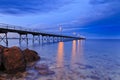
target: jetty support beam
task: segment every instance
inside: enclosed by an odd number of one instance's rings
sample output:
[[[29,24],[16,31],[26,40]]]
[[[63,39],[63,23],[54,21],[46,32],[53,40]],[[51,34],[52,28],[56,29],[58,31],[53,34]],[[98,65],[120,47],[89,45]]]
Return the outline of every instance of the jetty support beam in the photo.
[[[24,40],[28,46],[28,35],[27,34],[19,33],[20,37],[19,38],[19,43],[21,46],[21,44]]]
[[[40,35],[34,35],[33,33],[33,40],[32,41],[34,45],[35,41],[38,41],[40,45]]]
[[[4,42],[6,45],[7,47],[8,45],[8,39],[7,32],[0,32],[0,42]]]

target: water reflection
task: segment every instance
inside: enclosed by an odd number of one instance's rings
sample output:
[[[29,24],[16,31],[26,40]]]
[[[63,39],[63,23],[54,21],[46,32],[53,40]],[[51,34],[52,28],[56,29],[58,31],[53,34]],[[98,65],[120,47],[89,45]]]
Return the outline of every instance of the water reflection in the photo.
[[[77,43],[78,41],[77,46],[77,59],[76,57],[77,61],[77,62],[82,63],[84,63],[84,59],[83,48],[83,44],[82,40],[78,40]]]
[[[76,51],[77,53],[76,48],[76,40],[73,40],[72,43],[72,50],[71,61],[71,65],[73,65],[76,61]]]
[[[58,47],[57,60],[57,66],[62,67],[63,67],[63,61],[64,63],[63,59],[64,61],[63,55],[64,57],[64,42],[59,42]]]
[[[56,56],[57,60],[57,64],[58,72],[56,75],[57,80],[61,80],[64,75],[63,76],[64,71],[64,67],[63,69],[64,63],[64,42],[60,42],[58,43],[58,47],[57,58]]]
[[[80,40],[73,40],[72,44],[72,48],[71,61],[71,65],[75,65],[73,64],[80,62],[78,63],[83,63],[84,61],[83,52],[82,41]]]

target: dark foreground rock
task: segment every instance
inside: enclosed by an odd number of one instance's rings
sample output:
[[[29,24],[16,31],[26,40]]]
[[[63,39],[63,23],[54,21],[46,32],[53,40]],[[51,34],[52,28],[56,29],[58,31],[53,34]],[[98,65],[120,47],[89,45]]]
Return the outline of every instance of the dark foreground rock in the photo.
[[[23,50],[24,57],[26,62],[27,63],[39,60],[41,58],[39,57],[37,52],[29,49],[24,49],[26,50]]]
[[[3,64],[7,73],[14,73],[22,71],[25,71],[26,67],[26,65],[24,57],[22,51],[19,47],[12,47],[10,48],[5,48],[3,54]]]
[[[5,47],[1,45],[0,46],[0,70],[4,70],[3,63],[3,51]]]
[[[36,52],[32,50],[26,49],[23,51],[18,47],[15,46],[10,48],[7,48],[3,46],[0,46],[0,71],[5,71],[7,73],[13,73],[22,72],[26,70],[26,66],[28,62],[36,61],[36,60],[40,59],[40,58],[37,53],[38,52]]]

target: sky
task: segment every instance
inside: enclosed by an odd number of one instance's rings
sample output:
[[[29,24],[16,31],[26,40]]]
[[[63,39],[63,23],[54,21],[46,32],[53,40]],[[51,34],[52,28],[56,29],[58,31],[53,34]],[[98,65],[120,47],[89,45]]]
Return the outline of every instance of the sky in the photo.
[[[0,0],[0,23],[4,23],[14,25],[21,26],[25,28],[29,28],[36,29],[36,30],[49,32],[56,33],[61,33],[59,29],[61,26],[62,28],[62,34],[66,35],[83,36],[81,37],[92,38],[111,38],[116,39],[116,38],[120,39],[120,0]]]

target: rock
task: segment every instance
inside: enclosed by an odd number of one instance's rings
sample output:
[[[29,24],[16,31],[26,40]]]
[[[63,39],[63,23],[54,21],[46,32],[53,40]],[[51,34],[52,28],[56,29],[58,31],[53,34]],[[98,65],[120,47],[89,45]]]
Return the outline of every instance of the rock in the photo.
[[[55,74],[55,72],[50,70],[39,70],[39,74],[44,75],[50,75]]]
[[[47,75],[54,74],[54,71],[49,70],[49,67],[45,64],[40,64],[34,67],[36,68],[34,69],[38,70],[39,74],[43,75]]]
[[[39,73],[42,75],[48,75],[48,70],[39,70]]]
[[[4,46],[0,45],[0,53],[2,53],[4,48],[6,48]]]
[[[49,71],[49,69],[47,65],[45,64],[40,64],[36,66],[35,65],[35,69],[37,69],[40,74],[43,75],[47,75]]]
[[[38,52],[36,52],[32,50],[26,49],[22,51],[20,48],[15,46],[10,48],[7,48],[1,45],[0,46],[0,71],[4,71],[8,73],[14,73],[21,72],[25,71],[27,63],[30,62],[32,62],[40,59],[40,58],[37,53]]]
[[[5,48],[3,54],[3,64],[5,68],[5,71],[8,73],[14,73],[18,72],[25,71],[26,67],[26,65],[24,57],[22,52],[20,48],[15,46],[10,48]]]
[[[5,47],[1,45],[0,46],[0,70],[4,70],[3,63],[3,51]]]
[[[6,78],[2,76],[0,76],[0,80],[6,80]]]
[[[22,74],[21,72],[17,72],[19,73],[15,74],[16,79],[18,79],[24,76]]]
[[[23,51],[24,56],[26,63],[27,63],[39,60],[40,58],[37,52],[32,50],[26,49],[24,50]]]
[[[39,64],[35,66],[35,69],[40,70],[48,70],[49,69],[47,65],[45,64]]]

